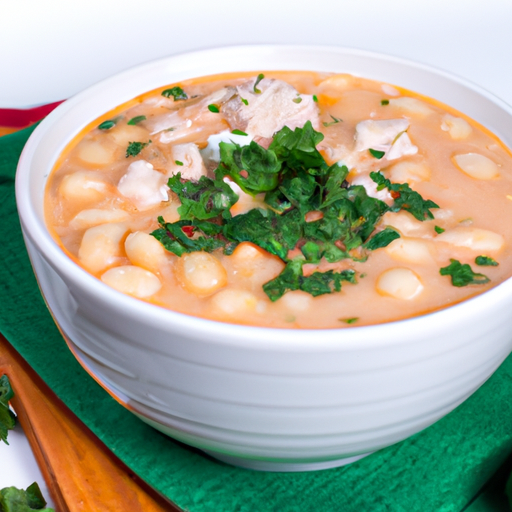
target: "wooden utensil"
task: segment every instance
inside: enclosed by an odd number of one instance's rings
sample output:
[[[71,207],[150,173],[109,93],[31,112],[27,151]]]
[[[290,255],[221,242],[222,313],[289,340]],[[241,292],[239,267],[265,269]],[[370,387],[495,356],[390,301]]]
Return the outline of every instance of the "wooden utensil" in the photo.
[[[182,511],[178,507],[158,493],[138,477],[107,448],[61,401],[9,343],[0,334],[0,375],[7,374],[15,394],[12,405],[26,434],[56,506],[57,512],[147,512]]]

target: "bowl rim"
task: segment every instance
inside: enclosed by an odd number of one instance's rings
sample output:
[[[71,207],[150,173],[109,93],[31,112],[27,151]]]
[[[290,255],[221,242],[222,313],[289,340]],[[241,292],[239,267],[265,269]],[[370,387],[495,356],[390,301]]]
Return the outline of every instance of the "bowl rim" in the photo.
[[[432,66],[395,56],[355,48],[327,45],[305,45],[255,44],[222,46],[179,53],[128,68],[96,83],[62,103],[39,124],[29,138],[21,154],[16,174],[16,201],[24,236],[30,239],[47,262],[73,282],[112,307],[140,316],[146,324],[162,325],[164,329],[171,325],[191,333],[191,337],[204,335],[218,343],[241,346],[263,345],[267,348],[342,349],[382,347],[382,338],[386,338],[386,345],[418,342],[426,337],[432,337],[432,328],[444,325],[455,316],[469,320],[495,304],[512,297],[512,277],[482,293],[446,307],[415,316],[373,325],[313,329],[265,327],[230,323],[207,319],[171,310],[124,294],[110,287],[75,263],[59,246],[47,229],[44,220],[39,217],[31,201],[27,200],[30,189],[29,177],[34,163],[34,154],[46,135],[80,103],[118,82],[172,63],[185,63],[189,60],[241,54],[252,54],[309,51],[378,59],[421,70],[455,83],[478,94],[508,113],[512,121],[512,107],[482,87],[464,78]],[[41,230],[35,238],[29,226],[36,226]],[[171,73],[169,83],[177,82],[183,78],[176,79]],[[410,338],[411,332],[421,334],[414,340]],[[76,134],[71,134],[63,146],[64,148]],[[135,96],[129,94],[127,99],[119,100],[118,105]],[[80,124],[77,132],[89,123],[85,122]],[[53,155],[52,168],[58,155]],[[92,119],[97,118],[102,113],[93,115]],[[151,90],[159,85],[139,91]],[[267,69],[279,69],[271,66]]]

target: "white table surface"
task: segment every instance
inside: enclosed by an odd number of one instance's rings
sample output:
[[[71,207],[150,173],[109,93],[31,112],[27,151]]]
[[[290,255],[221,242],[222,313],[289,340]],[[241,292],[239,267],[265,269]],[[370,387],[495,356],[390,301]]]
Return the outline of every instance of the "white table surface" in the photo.
[[[189,50],[223,45],[261,43],[338,45],[381,52],[410,59],[450,71],[476,83],[512,104],[512,1],[506,0],[270,0],[245,2],[229,0],[146,0],[140,3],[129,0],[89,0],[85,2],[70,2],[62,0],[18,0],[11,2],[4,0],[0,4],[0,108],[22,108],[64,99],[116,72],[145,61]],[[44,489],[44,482],[36,466],[21,430],[17,428],[10,436],[11,446],[0,444],[0,488],[12,485],[26,487],[36,479]]]

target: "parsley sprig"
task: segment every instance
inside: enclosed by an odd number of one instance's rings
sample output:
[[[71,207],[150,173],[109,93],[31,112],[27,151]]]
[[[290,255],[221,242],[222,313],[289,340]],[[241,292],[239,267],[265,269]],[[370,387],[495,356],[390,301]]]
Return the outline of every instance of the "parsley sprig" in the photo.
[[[376,226],[386,212],[405,209],[421,220],[433,217],[429,209],[437,207],[432,201],[426,201],[406,184],[393,184],[380,173],[371,173],[379,187],[388,187],[396,201],[391,207],[382,201],[369,196],[362,185],[351,186],[346,180],[348,169],[345,165],[336,164],[329,166],[317,148],[323,137],[309,121],[301,128],[292,129],[285,127],[276,133],[267,150],[253,141],[243,147],[233,142],[220,142],[220,162],[215,172],[215,180],[203,176],[198,182],[182,181],[180,173],[169,179],[168,185],[181,201],[179,222],[167,223],[159,217],[160,228],[152,233],[168,250],[180,256],[187,252],[202,250],[210,252],[221,248],[229,255],[240,242],[251,242],[281,259],[287,264],[281,274],[264,285],[263,290],[273,302],[290,290],[302,290],[314,296],[340,291],[343,282],[356,283],[356,272],[351,270],[304,273],[304,264],[317,264],[323,259],[331,263],[346,260],[364,261],[372,251],[386,246],[401,235],[391,227],[376,232]],[[226,179],[232,180],[246,193],[252,195],[262,194],[267,208],[256,208],[233,217],[229,211],[239,198],[227,183]]]
[[[474,272],[469,264],[463,264],[459,261],[455,259],[450,259],[451,264],[440,269],[440,274],[444,276],[450,276],[453,286],[460,287],[471,285],[479,285],[488,283],[491,280],[486,276],[482,274]]]
[[[9,445],[7,441],[8,430],[13,429],[16,421],[14,413],[9,409],[9,402],[14,396],[8,377],[4,374],[0,379],[0,440]]]

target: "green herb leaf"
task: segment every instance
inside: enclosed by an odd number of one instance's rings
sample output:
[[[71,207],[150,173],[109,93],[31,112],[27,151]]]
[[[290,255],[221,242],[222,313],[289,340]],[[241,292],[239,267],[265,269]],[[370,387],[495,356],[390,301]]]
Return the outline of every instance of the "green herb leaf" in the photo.
[[[215,172],[216,176],[228,176],[241,187],[244,192],[251,194],[255,194],[268,191],[274,189],[278,183],[278,174],[281,168],[276,156],[272,150],[267,150],[252,140],[249,145],[241,146],[235,143],[219,142],[221,162]]]
[[[304,261],[300,259],[294,259],[288,263],[283,271],[277,277],[263,285],[263,289],[271,301],[276,301],[288,291],[301,290],[314,296],[328,294],[334,291],[340,291],[343,281],[349,282],[355,284],[355,272],[352,270],[345,270],[341,272],[335,272],[331,270],[326,272],[315,272],[308,276],[304,276],[302,269]]]
[[[430,209],[439,208],[437,204],[430,200],[424,200],[419,193],[412,190],[407,183],[401,184],[392,183],[383,176],[381,172],[371,172],[370,177],[377,185],[377,190],[381,190],[386,187],[394,199],[394,204],[389,210],[395,212],[401,210],[409,211],[415,218],[421,221],[428,219],[433,219],[434,217]]]
[[[188,97],[181,87],[177,86],[170,88],[163,91],[161,92],[162,96],[169,98],[172,96],[175,100],[173,101],[184,100],[188,99]]]
[[[354,317],[350,318],[339,318],[338,320],[345,323],[350,324],[356,323],[359,319],[359,317]]]
[[[8,487],[0,490],[0,510],[3,512],[28,512],[36,510],[38,511],[55,512],[53,508],[45,508],[46,502],[42,495],[38,484],[35,482],[25,490],[14,487]]]
[[[314,102],[318,102],[318,97],[315,95],[312,96]]]
[[[168,180],[168,187],[178,195],[182,205],[177,209],[181,219],[197,219],[201,220],[212,219],[222,216],[228,219],[231,215],[228,210],[237,202],[238,198],[237,194],[232,190],[230,186],[221,179],[214,180],[202,175],[198,182],[188,181],[182,182],[180,172],[175,175]]]
[[[98,129],[103,130],[108,130],[112,128],[116,125],[117,121],[117,119],[110,119],[112,120],[107,120],[98,125]]]
[[[385,247],[390,244],[394,240],[400,238],[400,234],[394,229],[388,226],[382,231],[381,231],[369,239],[364,245],[365,248],[372,251],[380,248]]]
[[[249,103],[247,99],[241,98],[240,98],[241,100],[244,104],[245,105],[247,106]]]
[[[127,122],[128,125],[136,125],[141,122],[145,120],[146,120],[146,116],[142,115],[141,115],[134,117]]]
[[[234,129],[233,131],[232,129],[232,134],[244,136],[247,136],[248,134],[240,130],[236,129]]]
[[[451,276],[452,284],[457,287],[461,287],[474,284],[479,285],[488,283],[491,280],[485,275],[473,272],[469,264],[463,264],[459,261],[454,259],[450,259],[451,263],[446,267],[440,268],[440,274],[444,276]]]
[[[389,105],[389,100],[387,99],[382,99],[381,101],[381,105],[384,106]]]
[[[372,149],[371,148],[367,151],[369,151],[371,155],[377,159],[381,159],[384,157],[385,153],[385,151],[381,151]]]
[[[126,158],[130,157],[134,157],[138,155],[142,150],[143,149],[151,143],[151,139],[150,141],[144,143],[142,142],[129,142],[129,144],[126,151]]]
[[[497,266],[499,265],[497,261],[490,257],[484,255],[480,255],[475,258],[475,263],[480,266]]]
[[[435,229],[436,233],[440,234],[444,232],[446,230],[438,226],[434,226],[434,231]]]
[[[195,219],[189,220],[183,220],[173,223],[166,223],[162,217],[158,217],[158,221],[161,227],[150,234],[163,244],[165,249],[179,256],[189,252],[200,251],[212,252],[217,249],[226,247],[227,242],[222,236],[222,226],[209,222]]]
[[[260,94],[261,92],[262,91],[258,89],[257,86],[261,81],[264,77],[264,74],[260,73],[258,75],[253,87],[253,92],[256,94]]]
[[[302,97],[298,96],[299,97],[294,98],[292,101],[298,104],[302,102]]]
[[[9,378],[4,374],[0,379],[0,440],[7,444],[8,444],[7,439],[8,431],[14,428],[16,422],[14,413],[9,409],[9,401],[13,398],[14,394],[10,385]]]
[[[211,104],[208,105],[208,110],[213,113],[219,113],[220,111],[217,105]]]
[[[344,121],[340,118],[337,118],[333,116],[330,113],[330,117],[334,120],[331,122],[323,122],[323,126],[326,127],[328,127],[341,122]]]

